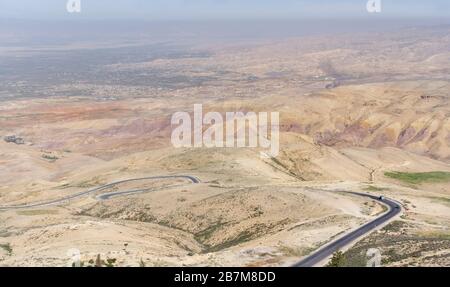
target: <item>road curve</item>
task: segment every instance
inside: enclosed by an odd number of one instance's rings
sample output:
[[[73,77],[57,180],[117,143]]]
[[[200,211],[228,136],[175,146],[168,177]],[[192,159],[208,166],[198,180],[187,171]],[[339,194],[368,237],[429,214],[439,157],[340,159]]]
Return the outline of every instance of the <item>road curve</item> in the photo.
[[[195,184],[200,183],[199,179],[193,176],[185,175],[170,175],[168,176],[156,176],[139,178],[123,180],[111,183],[92,189],[82,192],[53,200],[41,202],[26,204],[22,205],[0,206],[0,211],[19,209],[23,209],[41,207],[58,204],[84,196],[107,189],[119,184],[124,183],[136,181],[146,180],[167,179],[186,179],[190,181]],[[114,193],[110,196],[98,197],[98,199],[107,199],[113,196],[142,192],[146,191],[145,189],[126,191]]]
[[[380,199],[379,197],[363,193],[343,191],[336,191],[370,198],[387,206],[389,209],[386,213],[353,231],[324,246],[291,267],[312,267],[330,256],[335,252],[345,247],[354,241],[395,217],[401,213],[401,205],[397,202],[391,199],[386,198]],[[41,207],[58,204],[110,188],[116,185],[129,182],[145,180],[168,179],[186,179],[195,184],[201,183],[199,179],[193,176],[185,175],[169,175],[167,176],[156,176],[130,179],[118,181],[79,193],[53,200],[42,202],[20,205],[4,206],[0,206],[0,211]],[[113,197],[156,190],[154,189],[138,189],[136,190],[131,190],[100,194],[96,198],[99,200],[106,200]]]
[[[401,213],[401,205],[397,202],[391,199],[386,198],[380,199],[379,197],[368,194],[355,192],[350,192],[340,191],[346,193],[370,198],[386,205],[389,210],[379,217],[365,224],[357,229],[330,243],[324,246],[299,262],[293,265],[293,267],[313,267],[330,256],[335,252],[347,246],[355,240],[372,231],[382,224],[387,222]]]

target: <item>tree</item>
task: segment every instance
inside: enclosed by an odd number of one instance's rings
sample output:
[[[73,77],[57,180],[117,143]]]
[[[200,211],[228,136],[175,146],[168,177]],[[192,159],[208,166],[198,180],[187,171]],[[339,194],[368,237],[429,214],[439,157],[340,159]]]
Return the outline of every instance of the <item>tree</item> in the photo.
[[[333,255],[332,257],[327,265],[327,267],[343,267],[345,264],[345,257],[342,251],[336,251]]]
[[[95,262],[95,267],[102,267],[103,263],[104,264],[103,260],[101,260],[100,254],[98,254],[96,259]]]
[[[141,258],[139,263],[139,267],[146,267],[146,265],[142,258]]]

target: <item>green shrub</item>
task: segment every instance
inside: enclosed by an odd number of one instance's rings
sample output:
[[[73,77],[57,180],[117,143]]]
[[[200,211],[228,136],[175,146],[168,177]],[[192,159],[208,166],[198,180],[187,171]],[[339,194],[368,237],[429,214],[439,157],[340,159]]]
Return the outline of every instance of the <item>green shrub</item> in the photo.
[[[429,183],[437,183],[450,182],[450,172],[435,171],[435,172],[414,173],[400,172],[386,172],[384,176],[402,181],[406,183],[414,184]]]

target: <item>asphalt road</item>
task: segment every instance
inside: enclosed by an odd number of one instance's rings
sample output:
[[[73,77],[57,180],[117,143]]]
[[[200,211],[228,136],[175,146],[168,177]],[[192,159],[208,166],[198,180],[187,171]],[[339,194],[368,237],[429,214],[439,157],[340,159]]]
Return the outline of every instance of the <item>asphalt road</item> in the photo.
[[[382,224],[387,222],[398,215],[401,211],[401,205],[395,201],[391,199],[385,198],[382,201],[379,197],[368,194],[353,192],[349,192],[341,191],[343,192],[360,196],[368,197],[375,200],[385,204],[389,209],[386,213],[366,224],[336,240],[324,246],[299,262],[293,265],[293,267],[312,267],[316,265],[330,256],[335,252],[347,246],[355,240],[372,231]]]
[[[102,191],[102,190],[113,187],[116,185],[129,182],[139,181],[146,180],[169,179],[186,179],[190,181],[195,184],[200,183],[200,181],[198,178],[191,176],[180,175],[178,176],[157,176],[140,178],[124,180],[118,181],[89,190],[57,199],[48,201],[26,204],[22,205],[0,206],[0,211],[9,210],[42,207],[59,204],[91,194]],[[140,189],[136,190],[117,192],[108,194],[108,193],[96,197],[101,200],[109,199],[110,197],[129,194],[133,193],[137,193],[146,192],[152,189]]]
[[[338,239],[326,245],[299,262],[293,265],[293,267],[312,267],[330,256],[335,252],[345,247],[359,238],[375,229],[382,224],[390,220],[396,216],[401,212],[401,205],[392,199],[385,198],[381,200],[379,197],[368,194],[362,193],[343,191],[337,191],[341,192],[370,198],[386,205],[389,210],[381,216]],[[170,179],[186,179],[190,181],[194,184],[200,183],[199,179],[193,176],[183,175],[177,175],[175,176],[157,176],[123,180],[115,182],[76,194],[53,200],[42,202],[33,203],[21,205],[0,206],[0,211],[41,207],[59,204],[107,189],[119,184],[124,183],[145,180]],[[106,200],[113,197],[145,192],[154,191],[160,189],[151,189],[140,189],[107,193],[101,194],[96,197],[99,200]]]

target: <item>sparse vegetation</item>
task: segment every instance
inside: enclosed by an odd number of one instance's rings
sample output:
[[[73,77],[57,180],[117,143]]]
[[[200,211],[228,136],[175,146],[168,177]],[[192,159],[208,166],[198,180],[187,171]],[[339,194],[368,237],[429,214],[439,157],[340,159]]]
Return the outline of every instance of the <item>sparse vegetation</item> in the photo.
[[[371,185],[364,188],[365,192],[366,191],[376,192],[388,190],[387,188],[383,188]]]
[[[42,154],[41,158],[42,156],[42,158],[51,162],[53,162],[59,159],[57,156],[46,154]]]
[[[96,176],[90,180],[83,181],[79,183],[73,185],[72,187],[84,188],[88,188],[100,185],[101,183],[100,178]]]
[[[285,255],[285,256],[292,257],[300,257],[305,256],[309,254],[315,250],[315,248],[307,248],[295,247],[285,246],[282,246],[278,247],[279,251]]]
[[[434,238],[446,240],[450,240],[450,232],[442,232],[435,231],[431,232],[424,232],[420,234],[419,235],[425,238]]]
[[[142,258],[141,258],[139,262],[139,267],[146,267],[146,265]]]
[[[181,202],[185,202],[187,199],[184,197],[180,197],[176,199],[178,200],[176,201]]]
[[[98,254],[95,259],[91,259],[87,261],[87,264],[83,261],[80,262],[80,267],[115,267],[117,260],[116,258],[108,258],[105,260],[102,259],[100,254]],[[75,263],[71,266],[75,267]]]
[[[336,251],[333,255],[326,267],[344,267],[345,265],[346,260],[342,251]]]
[[[58,214],[58,211],[56,210],[20,210],[15,213],[19,214],[17,215],[30,216],[47,215]]]
[[[449,32],[441,27],[392,30],[392,34],[366,36],[339,28],[332,38],[318,32],[304,39],[302,31],[278,42],[243,39],[219,50],[210,43],[191,45],[190,36],[164,35],[173,39],[162,45],[140,40],[143,34],[153,32],[143,26],[144,31],[123,30],[105,50],[105,42],[51,44],[53,49],[45,49],[45,57],[23,52],[31,50],[26,40],[7,48],[1,65],[7,77],[0,77],[1,165],[0,205],[6,205],[0,213],[1,265],[56,266],[70,264],[65,249],[74,247],[83,252],[81,267],[130,266],[221,266],[225,265],[282,266],[306,255],[387,211],[387,207],[376,198],[383,195],[399,202],[402,219],[365,235],[347,252],[336,252],[328,266],[366,266],[368,248],[380,249],[383,265],[429,265],[450,266],[449,168],[448,124],[450,82],[446,80],[450,63],[447,53],[450,42]],[[173,147],[169,139],[176,126],[171,123],[174,111],[186,111],[194,122],[202,122],[202,135],[220,126],[219,122],[207,124],[205,114],[216,110],[228,125],[227,112],[256,113],[259,125],[265,121],[258,116],[267,113],[268,125],[253,130],[249,117],[243,130],[235,120],[233,131],[222,125],[222,141],[245,132],[245,145],[252,145],[251,134],[259,133],[257,147],[239,148],[240,139],[232,143],[235,148]],[[191,114],[193,103],[205,103],[201,121]],[[186,179],[173,179],[171,175],[198,176],[202,183],[192,184]],[[343,194],[362,190],[375,195],[373,199]],[[267,152],[279,147],[279,154],[274,158]],[[196,31],[186,26],[186,35],[197,35]],[[277,122],[270,111],[277,111],[282,117]],[[7,42],[17,43],[14,35],[7,35]],[[15,205],[28,205],[34,208],[16,209]],[[218,41],[223,36],[210,29]]]
[[[8,255],[12,255],[13,250],[12,249],[11,245],[8,243],[4,244],[0,244],[0,248],[5,250],[8,254]]]
[[[434,200],[445,204],[450,205],[450,198],[446,197],[429,197]]]
[[[385,172],[385,176],[407,183],[411,184],[432,183],[437,183],[450,182],[450,172],[435,171],[435,172],[414,173],[400,172]]]
[[[106,261],[103,262],[103,264],[107,267],[114,267],[114,263],[115,265],[117,260],[115,259],[117,258],[107,258]]]
[[[156,259],[158,260],[151,262],[153,267],[166,267],[170,265],[169,263],[160,259]]]
[[[394,221],[383,228],[382,231],[387,232],[400,232],[400,231],[408,226],[405,222],[401,221]]]
[[[417,259],[422,260],[430,252],[437,253],[446,250],[450,247],[450,235],[442,231],[434,231],[424,232],[418,231],[416,226],[410,224],[402,221],[395,221],[379,231],[373,233],[359,242],[344,254],[345,258],[345,266],[354,267],[362,267],[366,265],[367,259],[366,252],[371,248],[376,248],[380,249],[382,257],[382,265],[390,265],[394,263],[400,263],[405,266],[409,266],[410,262],[416,261]],[[440,265],[440,262],[445,262],[445,257],[434,256],[433,258],[428,258],[428,260],[434,260],[434,264]]]

